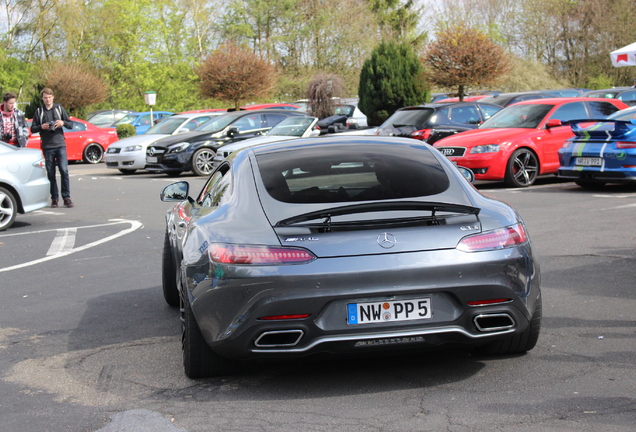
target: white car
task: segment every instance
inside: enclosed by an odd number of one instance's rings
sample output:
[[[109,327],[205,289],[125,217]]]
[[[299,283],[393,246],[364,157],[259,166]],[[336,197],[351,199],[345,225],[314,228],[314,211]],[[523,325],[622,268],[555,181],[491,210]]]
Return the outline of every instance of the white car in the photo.
[[[0,231],[6,230],[12,225],[18,213],[22,214],[37,210],[47,205],[50,191],[50,184],[46,174],[45,163],[41,149],[19,148],[0,141]]]
[[[224,145],[218,148],[214,157],[212,169],[215,169],[220,163],[223,160],[232,153],[243,148],[255,145],[278,141],[282,141],[308,137],[319,136],[321,131],[315,127],[318,121],[317,117],[289,117],[276,125],[269,130],[266,135],[239,141]]]
[[[158,140],[164,137],[194,130],[212,118],[226,113],[221,111],[218,112],[192,113],[174,115],[166,118],[149,129],[146,133],[122,139],[113,143],[109,146],[105,156],[106,168],[117,169],[124,174],[131,174],[138,170],[144,169],[146,165],[146,151],[148,146]]]

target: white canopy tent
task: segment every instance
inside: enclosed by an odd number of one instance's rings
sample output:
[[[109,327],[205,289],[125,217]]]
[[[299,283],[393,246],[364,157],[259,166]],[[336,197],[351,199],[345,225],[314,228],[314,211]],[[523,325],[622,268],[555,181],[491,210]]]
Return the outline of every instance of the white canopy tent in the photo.
[[[629,45],[614,51],[610,53],[610,55],[613,66],[617,67],[630,66],[636,66],[636,42]]]

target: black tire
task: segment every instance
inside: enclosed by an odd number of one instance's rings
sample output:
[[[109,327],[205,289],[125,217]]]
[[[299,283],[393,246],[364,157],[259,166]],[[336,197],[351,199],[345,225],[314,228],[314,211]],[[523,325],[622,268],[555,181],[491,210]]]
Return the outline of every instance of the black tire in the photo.
[[[539,172],[539,166],[538,159],[534,152],[526,148],[516,149],[508,161],[504,180],[505,184],[510,187],[527,187],[532,185],[535,181]]]
[[[104,153],[103,148],[99,144],[93,143],[85,147],[83,154],[83,160],[85,163],[96,164],[102,161]]]
[[[196,175],[201,176],[206,176],[210,174],[213,170],[214,165],[213,162],[216,153],[213,148],[208,148],[204,147],[199,149],[194,152],[192,159],[192,170]]]
[[[164,241],[162,257],[162,283],[164,299],[169,306],[174,307],[179,306],[180,302],[179,293],[177,283],[177,270],[172,253],[172,250],[167,229],[164,235]]]
[[[0,186],[0,231],[8,229],[14,222],[18,211],[17,202],[12,192]]]
[[[127,175],[133,174],[138,170],[134,169],[119,169],[119,170],[122,174]]]
[[[575,180],[575,184],[576,184],[581,187],[587,189],[601,189],[605,186],[606,182],[601,182],[585,180]]]
[[[534,348],[538,340],[540,332],[542,316],[542,301],[540,296],[537,301],[533,315],[528,327],[521,333],[493,342],[478,349],[479,354],[492,355],[506,355],[524,353]]]
[[[210,348],[202,335],[193,313],[188,299],[182,294],[181,299],[180,313],[182,330],[182,348],[184,371],[187,377],[194,379],[226,375],[236,371],[236,364],[229,360],[219,356]]]

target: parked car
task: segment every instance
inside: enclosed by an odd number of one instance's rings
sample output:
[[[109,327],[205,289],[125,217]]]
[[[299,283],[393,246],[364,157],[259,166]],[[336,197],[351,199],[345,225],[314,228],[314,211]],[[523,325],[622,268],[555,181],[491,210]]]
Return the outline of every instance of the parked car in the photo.
[[[131,174],[139,170],[143,170],[146,165],[146,152],[149,145],[162,138],[182,133],[189,132],[194,130],[212,118],[226,113],[225,112],[211,112],[184,114],[180,114],[168,117],[149,129],[146,133],[125,138],[110,145],[106,153],[105,160],[107,168],[117,169],[124,174]]]
[[[465,96],[464,97],[463,102],[471,102],[479,100],[489,96],[490,95],[467,95]],[[435,102],[436,103],[460,102],[459,97],[450,97],[448,98],[440,99]]]
[[[212,169],[214,169],[226,158],[231,154],[236,151],[249,146],[258,145],[278,141],[283,141],[320,135],[320,130],[316,125],[318,117],[291,117],[283,120],[272,128],[263,136],[243,140],[223,145],[218,148],[215,155]]]
[[[519,102],[500,111],[476,129],[442,139],[434,144],[437,149],[459,165],[472,169],[477,180],[503,180],[506,185],[513,187],[525,187],[533,184],[538,175],[556,174],[559,167],[558,151],[573,134],[568,121],[575,119],[605,118],[615,112],[627,106],[617,99],[552,98]]]
[[[295,111],[296,110],[300,110],[301,106],[295,104],[285,103],[266,103],[264,104],[256,104],[246,105],[240,108],[246,110],[269,109],[282,109]]]
[[[144,134],[151,126],[165,118],[173,115],[173,112],[161,111],[153,111],[152,114],[153,121],[151,125],[151,116],[150,112],[140,112],[126,115],[109,127],[115,128],[119,125],[124,124],[132,124],[135,128],[137,135]]]
[[[330,136],[259,145],[236,151],[218,167],[195,198],[190,198],[187,181],[168,185],[161,194],[162,200],[176,202],[167,214],[162,266],[164,300],[181,310],[183,363],[186,375],[191,378],[227,374],[242,360],[284,358],[326,353],[359,354],[456,346],[499,355],[522,353],[534,348],[539,335],[542,310],[539,269],[533,258],[529,237],[521,217],[506,204],[480,194],[450,161],[426,144],[403,138],[380,137]]]
[[[266,109],[264,110],[245,110],[230,112],[212,119],[202,125],[195,131],[174,136],[163,138],[150,145],[147,151],[146,169],[155,172],[163,172],[169,175],[178,175],[184,171],[192,171],[197,175],[209,175],[211,171],[214,157],[219,146],[227,143],[263,135],[270,129],[281,121],[292,116],[305,116],[301,111]]]
[[[8,229],[14,222],[18,213],[22,214],[40,209],[47,205],[50,191],[50,185],[46,172],[44,159],[40,150],[21,148],[0,141],[0,231]]]
[[[570,124],[575,137],[568,140],[565,146],[559,149],[560,168],[557,175],[562,178],[573,179],[576,184],[585,188],[597,188],[602,187],[607,183],[636,183],[636,125],[633,120],[636,109],[634,106],[630,113],[626,114],[620,111],[611,116],[606,120],[599,120],[591,124],[588,120],[572,120]]]
[[[473,129],[502,109],[500,105],[486,104],[478,102],[453,102],[451,103],[438,103],[401,108],[389,117],[376,131],[375,135],[408,137],[427,141],[431,144],[447,136]]]
[[[577,97],[589,90],[590,89],[576,88],[565,88],[561,89],[556,89],[538,90],[541,92],[546,93],[560,97]]]
[[[99,127],[109,127],[116,122],[126,115],[135,113],[137,111],[129,110],[100,110],[89,113],[86,120],[87,121]]]
[[[73,124],[73,129],[64,128],[64,133],[67,149],[67,157],[69,161],[82,161],[86,163],[96,164],[102,161],[104,153],[109,146],[119,139],[115,130],[110,128],[101,128],[96,126],[91,123],[74,117],[69,117]],[[30,134],[26,147],[41,149],[40,133]],[[30,127],[30,121],[28,123]]]
[[[580,97],[612,98],[620,100],[629,106],[633,106],[636,105],[636,88],[628,87],[617,87],[609,89],[594,90],[586,92],[580,95]]]
[[[349,103],[347,104],[336,104],[334,107],[334,114],[319,121],[318,126],[323,134],[330,133],[335,133],[341,130],[348,129],[356,129],[368,127],[367,116],[361,112],[356,103]]]
[[[506,107],[512,104],[522,101],[537,99],[541,99],[559,97],[557,94],[548,93],[541,91],[531,91],[529,92],[498,93],[500,94],[493,95],[480,99],[480,102],[499,105],[503,107]]]

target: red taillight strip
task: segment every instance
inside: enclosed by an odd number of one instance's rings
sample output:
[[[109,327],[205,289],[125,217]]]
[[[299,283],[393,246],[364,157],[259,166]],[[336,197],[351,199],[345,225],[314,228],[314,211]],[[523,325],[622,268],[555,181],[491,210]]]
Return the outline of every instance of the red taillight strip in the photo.
[[[495,304],[500,304],[505,303],[512,302],[512,299],[503,298],[501,299],[492,299],[486,300],[472,301],[466,302],[470,306],[483,306]]]
[[[216,263],[227,264],[250,265],[271,265],[302,264],[312,262],[316,257],[306,249],[296,248],[271,246],[226,244],[218,243],[211,243],[208,248],[208,253],[211,260]]]
[[[411,138],[424,140],[429,139],[432,131],[429,129],[423,129],[411,133]]]
[[[256,318],[259,320],[291,320],[308,318],[311,314],[290,314],[288,315],[284,315],[268,316]]]
[[[517,224],[512,226],[465,237],[457,244],[457,249],[466,252],[473,252],[508,248],[517,246],[528,241],[527,232],[522,224]]]
[[[616,142],[616,147],[620,149],[625,149],[636,148],[636,142]]]

